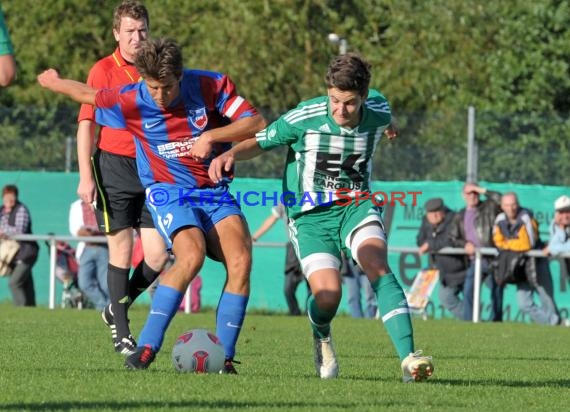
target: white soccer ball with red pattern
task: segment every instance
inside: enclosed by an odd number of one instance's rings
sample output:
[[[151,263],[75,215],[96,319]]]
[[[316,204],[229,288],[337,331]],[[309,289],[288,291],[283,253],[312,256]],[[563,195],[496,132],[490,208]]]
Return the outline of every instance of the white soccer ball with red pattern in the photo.
[[[204,329],[192,329],[179,336],[174,345],[172,352],[172,361],[176,370],[180,372],[209,373],[218,373],[223,369],[225,357],[224,349],[218,337],[214,334]]]

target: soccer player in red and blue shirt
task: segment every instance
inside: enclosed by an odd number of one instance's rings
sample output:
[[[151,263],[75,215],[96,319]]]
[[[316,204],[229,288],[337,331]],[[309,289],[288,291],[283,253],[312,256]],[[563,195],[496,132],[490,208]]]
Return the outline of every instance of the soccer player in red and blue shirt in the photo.
[[[229,193],[228,185],[231,175],[221,182],[214,183],[208,176],[208,168],[212,159],[230,148],[232,141],[239,141],[252,137],[266,125],[265,120],[247,100],[237,94],[235,86],[227,76],[219,73],[183,69],[181,50],[174,41],[166,39],[145,40],[136,56],[135,64],[144,81],[113,89],[94,89],[82,83],[61,77],[51,68],[38,76],[39,83],[52,91],[66,95],[78,102],[96,106],[96,121],[101,125],[129,130],[136,138],[136,153],[139,176],[146,189],[147,203],[157,228],[175,256],[175,263],[163,276],[154,296],[148,318],[139,337],[137,351],[126,359],[125,365],[132,369],[146,369],[154,359],[162,344],[167,327],[177,310],[188,285],[201,268],[206,254],[224,263],[227,271],[227,280],[217,310],[216,333],[224,345],[226,360],[224,373],[237,373],[232,363],[249,296],[249,278],[251,267],[251,239],[242,213]]]

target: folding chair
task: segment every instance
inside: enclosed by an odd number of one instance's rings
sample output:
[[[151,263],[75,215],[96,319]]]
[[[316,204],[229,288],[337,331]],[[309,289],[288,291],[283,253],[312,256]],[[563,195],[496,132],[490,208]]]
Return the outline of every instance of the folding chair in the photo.
[[[430,300],[431,294],[439,278],[439,271],[436,269],[427,269],[423,270],[420,270],[414,279],[410,289],[406,292],[406,296],[409,308],[413,313],[421,315],[423,320],[427,320],[427,315],[426,308]]]

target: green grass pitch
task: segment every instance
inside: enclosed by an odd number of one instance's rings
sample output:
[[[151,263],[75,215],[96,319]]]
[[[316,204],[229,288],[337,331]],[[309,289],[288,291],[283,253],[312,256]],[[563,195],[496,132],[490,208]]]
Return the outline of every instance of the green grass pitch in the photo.
[[[339,379],[322,381],[316,377],[313,364],[312,343],[307,318],[276,315],[248,314],[241,336],[236,357],[240,362],[237,376],[180,374],[174,371],[169,357],[176,336],[188,329],[202,327],[214,330],[215,313],[178,314],[169,328],[163,349],[147,371],[128,371],[123,366],[123,357],[112,351],[109,332],[102,322],[98,313],[92,310],[16,308],[7,303],[0,305],[0,411],[158,411],[213,411],[234,410],[271,411],[412,411],[416,410],[455,411],[567,410],[570,390],[570,329],[513,323],[490,323],[472,324],[449,320],[414,320],[416,346],[434,358],[435,374],[429,381],[421,384],[402,384],[400,364],[381,322],[340,316],[333,323],[333,334],[340,367]],[[132,330],[138,334],[146,317],[147,307],[136,307],[131,312]]]

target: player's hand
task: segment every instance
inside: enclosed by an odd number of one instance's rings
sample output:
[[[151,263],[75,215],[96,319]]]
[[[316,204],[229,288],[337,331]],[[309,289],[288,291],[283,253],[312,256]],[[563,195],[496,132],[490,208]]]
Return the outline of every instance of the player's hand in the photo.
[[[384,131],[385,136],[390,140],[391,140],[395,139],[398,135],[399,131],[397,126],[395,122],[393,120],[392,122]]]
[[[209,158],[212,152],[212,144],[207,136],[208,135],[204,133],[195,141],[190,150],[189,155],[192,158],[197,161],[203,161]]]
[[[218,183],[231,171],[233,166],[235,162],[234,156],[229,152],[225,152],[211,161],[209,168],[208,173],[210,177],[214,183]]]
[[[77,190],[78,197],[84,202],[89,204],[93,203],[96,199],[96,186],[94,181],[91,177],[91,179],[80,179]]]
[[[43,72],[37,76],[37,80],[40,85],[45,88],[52,89],[54,83],[58,81],[60,78],[59,73],[54,69],[48,69]]]

